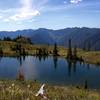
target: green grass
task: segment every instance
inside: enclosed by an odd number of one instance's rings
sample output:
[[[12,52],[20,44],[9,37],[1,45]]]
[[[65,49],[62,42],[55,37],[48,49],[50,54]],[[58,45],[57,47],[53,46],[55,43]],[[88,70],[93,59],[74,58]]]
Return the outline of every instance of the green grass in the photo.
[[[37,82],[28,82],[22,81],[24,82],[16,81],[0,81],[0,100],[41,100],[41,98],[40,97],[36,97],[35,95],[41,86],[43,84],[41,84]],[[47,84],[46,84],[45,88],[46,94],[49,99],[50,100],[100,100],[100,91],[98,90],[86,90],[82,88],[78,88],[70,86],[69,87],[65,86],[54,86]]]

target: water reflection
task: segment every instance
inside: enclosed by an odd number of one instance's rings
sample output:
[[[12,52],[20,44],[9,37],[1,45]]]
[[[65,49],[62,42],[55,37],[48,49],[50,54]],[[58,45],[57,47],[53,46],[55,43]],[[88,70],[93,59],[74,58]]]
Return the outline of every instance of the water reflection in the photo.
[[[18,69],[17,79],[16,77],[17,80],[24,81],[26,79],[24,77],[23,66],[20,66],[19,71]]]
[[[88,87],[88,83],[86,79],[85,81],[84,88],[87,89]]]
[[[58,57],[57,56],[53,56],[53,58],[54,68],[57,69],[57,67]],[[36,56],[36,58],[38,58],[41,63],[42,59],[44,61],[49,57],[47,56]]]
[[[2,57],[1,55],[0,58],[0,62],[2,58]]]
[[[76,70],[76,65],[77,61],[74,61],[73,64],[73,70],[75,74],[76,72],[77,68]]]
[[[96,77],[100,77],[100,66],[96,67],[96,65],[89,64],[77,62],[75,61],[70,61],[63,58],[58,57],[44,56],[38,56],[32,57],[34,56],[23,56],[25,57],[21,56],[23,57],[18,57],[14,58],[10,57],[1,57],[0,66],[0,78],[6,79],[5,78],[9,79],[13,79],[24,80],[35,80],[42,82],[47,82],[53,84],[57,84],[61,85],[62,84],[67,85],[71,84],[74,85],[78,85],[76,84],[83,86],[85,88],[91,87],[94,88],[100,88],[100,79]]]
[[[39,55],[41,56],[34,56],[39,59],[40,63],[43,59],[44,61],[49,57],[45,55],[43,56]]]
[[[18,56],[17,59],[19,61],[20,65],[21,66],[23,62],[24,61],[25,61],[26,56]]]
[[[54,68],[57,69],[57,65],[58,59],[55,55],[53,58],[54,66]]]
[[[87,64],[87,69],[90,70],[90,64]]]
[[[67,60],[68,66],[68,76],[71,76],[71,74],[76,73],[76,65],[77,61],[73,61]]]

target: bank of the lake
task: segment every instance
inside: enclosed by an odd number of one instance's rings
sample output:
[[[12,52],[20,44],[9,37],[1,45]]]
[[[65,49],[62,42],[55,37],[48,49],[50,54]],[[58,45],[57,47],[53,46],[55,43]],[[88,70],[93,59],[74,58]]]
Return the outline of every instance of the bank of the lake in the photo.
[[[100,51],[85,51],[81,49],[77,49],[77,53],[78,57],[82,57],[82,59],[83,59],[85,63],[96,64],[96,65],[100,65]],[[36,50],[40,48],[43,48],[46,49],[49,53],[50,51],[49,55],[52,55],[52,53],[54,46],[45,45],[41,45],[29,44],[22,43],[21,46],[22,50],[24,48],[27,53],[27,55],[32,55],[33,57],[36,53]],[[0,41],[0,47],[1,47],[3,52],[3,56],[20,56],[20,54],[14,50],[13,50],[17,44],[16,42],[8,41]],[[68,49],[64,47],[60,46],[58,46],[58,53],[60,57],[65,57],[65,59],[67,55],[67,51]]]
[[[40,97],[36,97],[35,95],[41,86],[43,84],[35,81],[34,82],[30,81],[18,81],[14,80],[14,81],[3,80],[3,82],[1,79],[0,84],[0,100],[41,100],[41,98]],[[85,89],[81,87],[77,87],[69,86],[70,87],[64,86],[56,86],[48,84],[46,84],[45,89],[46,94],[49,99],[50,100],[100,100],[100,90],[93,90]]]

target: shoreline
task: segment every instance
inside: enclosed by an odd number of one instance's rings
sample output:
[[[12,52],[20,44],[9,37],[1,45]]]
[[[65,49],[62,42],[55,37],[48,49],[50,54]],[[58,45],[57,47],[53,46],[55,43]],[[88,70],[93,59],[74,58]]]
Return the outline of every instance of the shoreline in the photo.
[[[96,60],[92,61],[89,59],[85,58],[85,60],[83,57],[84,62],[83,60],[83,63],[92,64],[99,66],[100,66],[100,62],[98,61],[99,62],[94,61]],[[20,55],[18,54],[19,55],[15,54],[17,55],[13,54],[15,55],[9,54],[5,54],[1,56],[0,57],[23,57],[23,55]],[[56,57],[60,58],[58,57],[63,58],[67,60],[65,55],[61,55]],[[33,56],[33,57],[38,55],[32,54],[27,54],[29,55],[24,55],[25,57],[29,56]],[[49,55],[47,56],[52,56],[53,58],[53,55]],[[77,61],[81,62],[78,60],[77,60]]]
[[[85,51],[81,49],[77,48],[77,55],[80,59],[81,56],[82,58],[83,59],[85,63],[91,64],[100,65],[100,51]],[[14,47],[17,43],[16,42],[8,41],[0,41],[0,47],[2,48],[3,52],[3,54],[0,54],[2,58],[3,56],[7,57],[11,57],[9,56],[14,57],[20,57],[21,55],[17,52],[12,50],[13,47],[14,49]],[[36,49],[39,48],[37,49],[41,48],[45,48],[47,51],[52,52],[54,47],[55,46],[42,45],[28,44],[21,44],[22,46],[20,47],[24,48],[27,53],[25,56],[36,56]],[[62,57],[66,59],[67,53],[67,51],[68,49],[62,46],[58,46],[57,49],[58,47],[58,51],[59,57]],[[48,56],[51,56],[52,54],[53,53],[48,53]]]

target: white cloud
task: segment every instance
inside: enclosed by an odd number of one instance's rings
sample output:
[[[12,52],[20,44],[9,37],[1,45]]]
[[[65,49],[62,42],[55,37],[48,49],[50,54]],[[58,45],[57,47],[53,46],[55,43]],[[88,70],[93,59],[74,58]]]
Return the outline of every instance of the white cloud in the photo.
[[[23,21],[32,20],[30,19],[34,18],[34,16],[40,15],[40,10],[48,0],[43,0],[43,2],[40,1],[42,0],[38,0],[38,3],[37,0],[19,0],[20,2],[20,6],[21,4],[20,8],[11,8],[4,10],[0,9],[0,13],[4,15],[3,17],[3,21],[5,22],[16,21]],[[0,16],[0,20],[2,17],[3,16]]]
[[[67,1],[64,1],[64,4],[67,4]]]
[[[18,21],[17,22],[24,21],[28,22],[27,21],[32,19],[36,16],[41,14],[40,13],[43,9],[45,6],[45,4],[49,1],[47,0],[19,0],[19,3],[17,4],[21,4],[17,6],[19,7],[15,8],[11,8],[3,10],[4,9],[0,9],[0,12],[3,16],[4,17],[0,16],[0,19],[2,19],[2,21],[7,22],[11,22],[16,21],[14,22]]]
[[[40,14],[39,11],[36,10],[34,11],[21,12],[12,16],[9,17],[10,19],[15,21],[22,20],[30,19],[34,17],[35,16]]]
[[[83,0],[70,0],[70,3],[76,4],[82,1]]]
[[[5,22],[9,22],[10,20],[6,18],[7,19],[2,20]]]
[[[0,15],[0,19],[4,18],[2,17],[4,16]]]
[[[32,5],[32,0],[20,0],[20,2],[22,6],[19,10],[18,8],[18,13],[17,13],[14,15],[9,17],[10,19],[15,21],[22,20],[30,19],[37,15],[41,14],[40,13],[38,10],[33,8]]]

